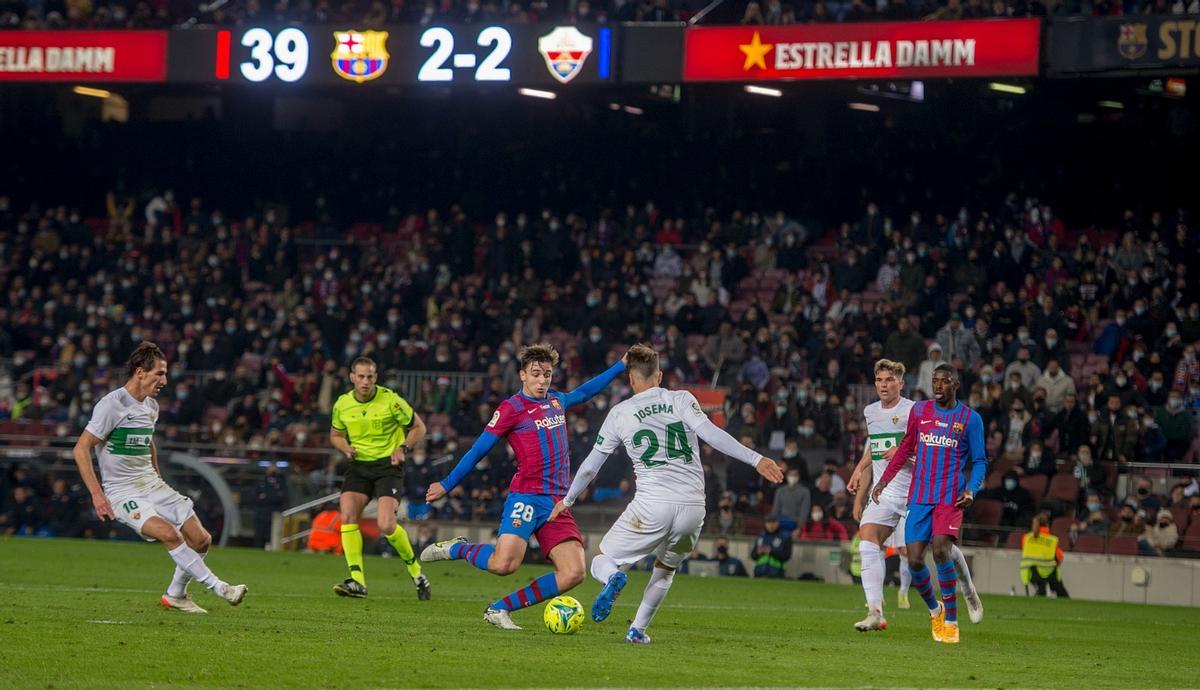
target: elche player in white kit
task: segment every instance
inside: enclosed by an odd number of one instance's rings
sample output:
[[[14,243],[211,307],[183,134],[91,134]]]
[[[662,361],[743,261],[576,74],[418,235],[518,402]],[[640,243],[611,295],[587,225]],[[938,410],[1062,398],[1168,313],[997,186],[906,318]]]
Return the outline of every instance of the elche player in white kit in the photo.
[[[211,537],[195,514],[192,501],[174,490],[161,477],[153,437],[160,407],[154,398],[166,383],[167,366],[164,353],[153,343],[143,340],[127,360],[128,379],[125,385],[107,394],[95,404],[90,421],[74,446],[74,457],[82,478],[90,493],[96,514],[102,520],[115,519],[133,529],[145,539],[162,543],[176,564],[175,575],[161,600],[164,606],[191,613],[207,613],[186,593],[189,582],[195,578],[233,606],[242,602],[247,589],[245,585],[230,585],[219,578],[208,568],[203,559],[211,544]],[[98,480],[92,465],[92,448],[95,448],[103,484]]]
[[[566,496],[556,504],[549,520],[572,506],[614,450],[623,444],[633,462],[636,476],[636,496],[601,541],[599,554],[592,560],[591,573],[604,586],[592,606],[592,620],[605,621],[628,578],[624,570],[653,553],[657,559],[635,618],[625,638],[627,642],[645,644],[651,642],[645,631],[670,588],[676,569],[693,549],[699,537],[705,517],[705,486],[697,436],[719,451],[756,468],[759,474],[774,484],[782,483],[783,473],[776,462],[738,443],[732,436],[715,426],[701,409],[694,395],[687,391],[670,391],[660,387],[662,377],[658,353],[647,345],[634,345],[627,354],[627,370],[634,395],[611,409],[597,436],[595,446],[578,470]]]
[[[884,547],[893,546],[906,555],[904,526],[912,477],[911,462],[901,469],[894,480],[884,488],[878,503],[866,500],[876,478],[881,476],[906,431],[909,415],[915,402],[900,395],[906,368],[903,363],[882,359],[875,363],[875,387],[880,400],[867,406],[863,411],[868,437],[863,454],[847,485],[847,490],[855,494],[854,517],[860,521],[861,580],[866,597],[868,612],[867,617],[855,624],[855,629],[863,632],[886,629],[888,623],[883,615],[883,585],[886,573]],[[968,605],[969,618],[975,623],[981,622],[983,613],[982,604],[974,588],[965,558],[955,544],[952,553]],[[907,593],[910,577],[908,568],[902,567],[898,608],[909,608]],[[864,484],[868,490],[858,491]]]

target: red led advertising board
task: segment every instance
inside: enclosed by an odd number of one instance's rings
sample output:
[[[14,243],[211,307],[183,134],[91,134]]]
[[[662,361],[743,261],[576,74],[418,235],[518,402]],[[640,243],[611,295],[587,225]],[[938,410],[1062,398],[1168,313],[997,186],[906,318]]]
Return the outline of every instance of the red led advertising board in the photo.
[[[2,31],[0,35],[0,81],[145,82],[160,82],[166,79],[168,31]]]

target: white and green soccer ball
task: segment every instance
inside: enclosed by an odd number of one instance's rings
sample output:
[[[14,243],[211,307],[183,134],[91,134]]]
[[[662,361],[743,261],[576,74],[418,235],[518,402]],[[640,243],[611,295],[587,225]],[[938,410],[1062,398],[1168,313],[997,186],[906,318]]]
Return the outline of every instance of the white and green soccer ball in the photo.
[[[547,628],[553,634],[572,634],[579,630],[584,622],[585,610],[578,600],[569,596],[557,596],[548,602],[544,610],[544,621]]]

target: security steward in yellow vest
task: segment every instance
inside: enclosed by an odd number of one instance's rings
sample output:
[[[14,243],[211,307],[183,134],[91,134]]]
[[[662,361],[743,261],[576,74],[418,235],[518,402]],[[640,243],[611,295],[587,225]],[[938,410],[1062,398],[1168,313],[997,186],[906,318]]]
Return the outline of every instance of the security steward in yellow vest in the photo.
[[[1046,596],[1047,584],[1059,598],[1070,598],[1063,584],[1059,570],[1063,557],[1058,537],[1052,534],[1047,526],[1050,520],[1049,512],[1043,511],[1034,518],[1031,531],[1022,537],[1022,554],[1020,565],[1022,581],[1028,595],[1030,583],[1035,586],[1037,596]]]
[[[351,364],[349,377],[354,389],[339,397],[333,405],[330,444],[351,462],[344,475],[340,498],[341,539],[350,577],[332,588],[340,596],[366,598],[367,592],[363,567],[363,539],[358,523],[361,513],[372,498],[377,498],[377,520],[380,532],[397,551],[414,583],[419,600],[431,599],[430,584],[417,561],[405,529],[396,522],[399,500],[404,491],[404,464],[408,450],[423,439],[426,429],[420,417],[402,397],[390,389],[377,385],[377,367],[368,357],[358,357]]]

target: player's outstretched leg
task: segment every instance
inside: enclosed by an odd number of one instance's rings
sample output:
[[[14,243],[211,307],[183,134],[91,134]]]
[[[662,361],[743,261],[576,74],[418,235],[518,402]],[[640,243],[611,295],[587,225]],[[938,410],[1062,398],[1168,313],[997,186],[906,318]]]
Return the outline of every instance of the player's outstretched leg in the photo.
[[[192,581],[192,576],[176,564],[171,582],[161,599],[162,603],[165,607],[185,612],[202,614],[208,612],[195,602],[187,591],[188,584]],[[211,536],[203,527],[193,514],[181,527],[180,532],[185,541],[202,559],[206,558],[211,542]]]
[[[887,629],[887,622],[883,615],[883,583],[886,570],[886,566],[880,546],[872,541],[862,539],[859,544],[859,549],[861,557],[861,579],[867,603],[868,613],[866,618],[854,624],[855,629],[861,632]]]
[[[160,517],[153,517],[145,523],[142,529],[143,534],[162,543],[178,567],[234,606],[240,604],[248,588],[244,585],[230,585],[219,578],[209,569],[199,554],[189,546],[177,530]]]
[[[420,560],[426,562],[445,560],[464,560],[480,570],[489,571],[489,565],[491,558],[495,551],[495,547],[489,544],[476,544],[468,543],[464,537],[459,536],[448,540],[437,542],[426,547],[420,555]]]
[[[591,613],[592,619],[596,622],[603,622],[610,614],[614,603],[627,582],[627,575],[619,569],[618,564],[610,557],[600,552],[593,560],[591,568],[592,575],[604,586],[594,601]]]
[[[344,556],[348,566],[350,577],[333,587],[334,591],[341,596],[357,598],[365,598],[367,594],[367,589],[365,585],[365,574],[363,568],[363,543],[361,531],[357,523],[347,524],[343,523],[340,529]]]
[[[945,619],[940,642],[954,644],[959,643],[959,637],[957,619],[957,581],[955,565],[953,561],[948,561],[936,563]]]
[[[670,589],[673,582],[675,570],[670,568],[663,567],[661,563],[656,562],[632,625],[625,638],[627,642],[637,644],[650,644],[650,639],[646,631],[654,616]]]
[[[559,589],[555,573],[548,573],[536,579],[528,585],[499,599],[488,606],[484,613],[485,620],[502,629],[513,630],[522,629],[511,621],[511,612],[531,606],[559,595]]]
[[[966,602],[969,618],[973,624],[981,623],[983,616],[983,608],[981,600],[973,583],[971,573],[964,555],[957,545],[951,545],[951,558],[955,565],[958,575],[959,582]]]

